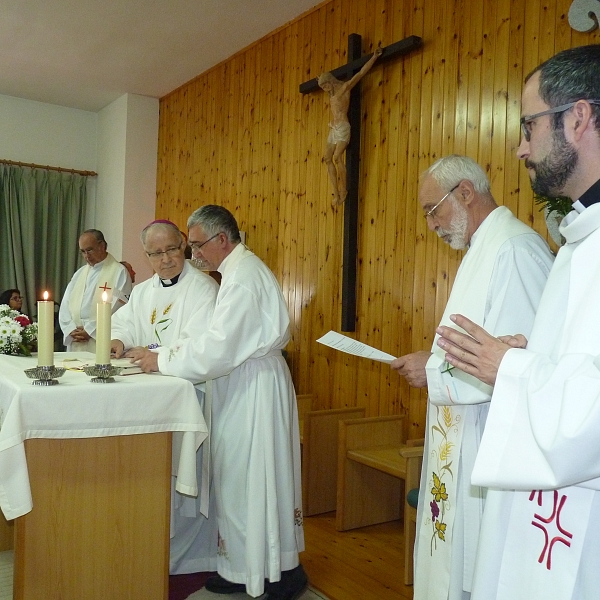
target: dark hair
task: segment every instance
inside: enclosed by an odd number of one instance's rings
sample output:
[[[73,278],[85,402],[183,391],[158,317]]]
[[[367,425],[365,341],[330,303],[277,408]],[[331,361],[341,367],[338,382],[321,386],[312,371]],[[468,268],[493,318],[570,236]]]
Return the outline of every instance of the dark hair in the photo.
[[[0,304],[10,305],[9,304],[9,302],[12,296],[15,292],[19,294],[20,296],[20,290],[15,288],[13,289],[9,289],[5,291],[0,294]]]
[[[600,45],[594,44],[568,49],[558,53],[541,64],[529,74],[525,80],[526,83],[535,73],[539,72],[540,76],[538,93],[541,99],[550,107],[555,107],[583,99],[588,100],[600,100]],[[591,104],[595,130],[600,129],[600,106]],[[560,113],[554,116],[553,124],[554,128],[558,127],[564,113]]]
[[[88,229],[81,233],[83,234],[80,235],[89,234],[93,234],[97,241],[100,242],[104,242],[106,245],[106,241],[103,234],[100,230],[94,229]]]
[[[201,226],[207,236],[212,236],[222,232],[226,234],[228,239],[232,243],[237,243],[241,242],[239,230],[237,222],[232,213],[222,206],[214,205],[206,205],[195,210],[189,218],[187,222],[188,229],[195,226]]]

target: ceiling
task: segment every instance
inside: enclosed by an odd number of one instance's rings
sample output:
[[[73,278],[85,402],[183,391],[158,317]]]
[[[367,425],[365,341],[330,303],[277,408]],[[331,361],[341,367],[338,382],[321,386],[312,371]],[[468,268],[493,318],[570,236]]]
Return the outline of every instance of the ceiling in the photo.
[[[3,0],[0,23],[0,94],[97,112],[127,92],[159,98],[178,87],[316,5],[320,0],[21,0],[12,2]]]

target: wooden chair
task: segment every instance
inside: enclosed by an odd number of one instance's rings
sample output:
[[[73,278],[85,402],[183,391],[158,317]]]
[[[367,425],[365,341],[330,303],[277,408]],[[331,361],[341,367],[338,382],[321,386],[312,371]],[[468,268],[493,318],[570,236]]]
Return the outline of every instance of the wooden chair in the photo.
[[[419,486],[423,447],[410,445],[403,439],[402,416],[388,416],[340,421],[339,427],[337,504],[336,528],[341,531],[399,519],[404,515],[405,547],[405,582],[408,586],[413,582],[412,563],[412,551],[416,529],[415,522],[406,506],[406,491]]]
[[[365,408],[343,408],[337,409],[310,411],[304,414],[302,457],[302,476],[303,514],[308,516],[336,510],[336,489],[338,462],[337,454],[339,422],[345,419],[354,419],[364,417],[365,413]]]

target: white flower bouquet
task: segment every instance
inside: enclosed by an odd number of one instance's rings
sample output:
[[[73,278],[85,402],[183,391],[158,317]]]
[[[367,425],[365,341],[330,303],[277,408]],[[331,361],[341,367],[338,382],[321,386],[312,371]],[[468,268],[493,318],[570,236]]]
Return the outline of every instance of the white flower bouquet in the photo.
[[[38,327],[37,323],[33,323],[27,316],[17,311],[12,309],[7,304],[0,304],[0,354],[19,355],[29,356],[35,348],[37,343]]]

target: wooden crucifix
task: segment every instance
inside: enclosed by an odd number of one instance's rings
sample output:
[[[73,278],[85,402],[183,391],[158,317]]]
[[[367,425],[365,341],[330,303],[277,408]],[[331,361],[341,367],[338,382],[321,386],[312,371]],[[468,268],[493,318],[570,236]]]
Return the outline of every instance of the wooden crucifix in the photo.
[[[361,122],[360,82],[350,91],[350,102],[347,115],[350,126],[351,136],[345,152],[346,184],[347,195],[345,200],[342,281],[342,307],[341,330],[347,332],[356,331],[356,290],[357,258],[359,179],[360,129]],[[360,34],[350,34],[348,38],[348,62],[330,72],[336,79],[347,79],[353,77],[371,58],[373,54],[362,56],[361,39]],[[383,48],[376,64],[408,53],[422,46],[422,39],[417,36],[411,36]],[[300,92],[306,94],[320,89],[318,79],[314,78],[300,85]]]

